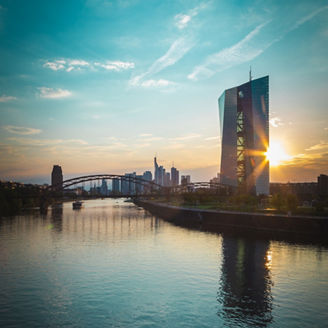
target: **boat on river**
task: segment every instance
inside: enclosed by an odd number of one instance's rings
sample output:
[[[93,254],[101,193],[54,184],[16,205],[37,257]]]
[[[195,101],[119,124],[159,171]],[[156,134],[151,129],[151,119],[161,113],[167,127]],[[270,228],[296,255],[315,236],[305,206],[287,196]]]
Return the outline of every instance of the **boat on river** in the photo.
[[[80,209],[82,206],[82,202],[80,201],[75,201],[72,203],[73,209]]]

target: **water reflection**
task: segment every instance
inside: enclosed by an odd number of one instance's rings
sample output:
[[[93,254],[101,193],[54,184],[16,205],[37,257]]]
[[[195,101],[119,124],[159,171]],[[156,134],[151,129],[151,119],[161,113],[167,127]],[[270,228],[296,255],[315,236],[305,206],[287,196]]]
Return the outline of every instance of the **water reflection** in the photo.
[[[251,326],[266,327],[272,320],[272,300],[271,289],[272,283],[270,275],[270,260],[269,241],[262,241],[224,236],[222,244],[223,253],[222,268],[222,272],[218,297],[219,304],[222,304],[222,309],[218,313],[219,317],[224,318],[226,322],[231,323],[231,327],[244,326]]]
[[[160,227],[162,221],[158,218],[152,216],[138,207],[120,201],[116,201],[115,205],[111,206],[111,203],[98,201],[96,204],[95,200],[93,203],[85,202],[81,210],[72,210],[71,203],[57,204],[51,206],[51,210],[46,217],[49,221],[48,227],[54,232],[63,234],[66,238],[70,238],[74,236],[83,236],[83,240],[108,240],[113,241],[133,237],[139,237],[143,234],[148,234],[157,231]]]
[[[51,228],[53,228],[53,230],[60,233],[61,231],[62,233],[63,225],[63,205],[61,202],[60,204],[56,204],[52,205],[51,210],[51,216],[50,221],[51,219]]]

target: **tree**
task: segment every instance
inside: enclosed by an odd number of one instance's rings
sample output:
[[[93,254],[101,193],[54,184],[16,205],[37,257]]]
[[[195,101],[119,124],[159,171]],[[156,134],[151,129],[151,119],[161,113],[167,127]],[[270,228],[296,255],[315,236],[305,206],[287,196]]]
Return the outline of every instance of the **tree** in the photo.
[[[277,209],[279,211],[283,208],[285,201],[284,203],[284,198],[282,194],[281,193],[277,193],[273,195],[272,200],[271,202],[273,207]]]
[[[296,210],[298,201],[296,195],[292,194],[288,194],[286,198],[286,206],[288,211],[294,211]]]

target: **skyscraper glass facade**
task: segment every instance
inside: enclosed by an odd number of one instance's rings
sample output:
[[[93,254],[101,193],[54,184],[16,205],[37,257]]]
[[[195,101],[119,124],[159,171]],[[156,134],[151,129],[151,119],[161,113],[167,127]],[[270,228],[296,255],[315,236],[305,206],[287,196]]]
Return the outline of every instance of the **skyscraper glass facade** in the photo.
[[[265,153],[269,144],[269,77],[266,76],[258,79],[253,80],[241,85],[224,91],[218,100],[219,106],[220,129],[221,143],[221,182],[233,186],[238,186],[242,191],[260,194],[269,194],[269,164],[265,157]]]

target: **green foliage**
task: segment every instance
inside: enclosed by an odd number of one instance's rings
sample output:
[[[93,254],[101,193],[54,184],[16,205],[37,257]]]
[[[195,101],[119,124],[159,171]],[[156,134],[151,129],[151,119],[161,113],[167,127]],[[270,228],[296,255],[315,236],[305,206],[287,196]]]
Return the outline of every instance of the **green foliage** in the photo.
[[[292,194],[288,194],[286,197],[286,207],[288,211],[292,211],[294,212],[297,208],[298,201],[296,195]]]
[[[277,193],[273,195],[271,202],[272,206],[278,210],[279,211],[281,211],[285,204],[285,201],[283,195],[281,193]]]

